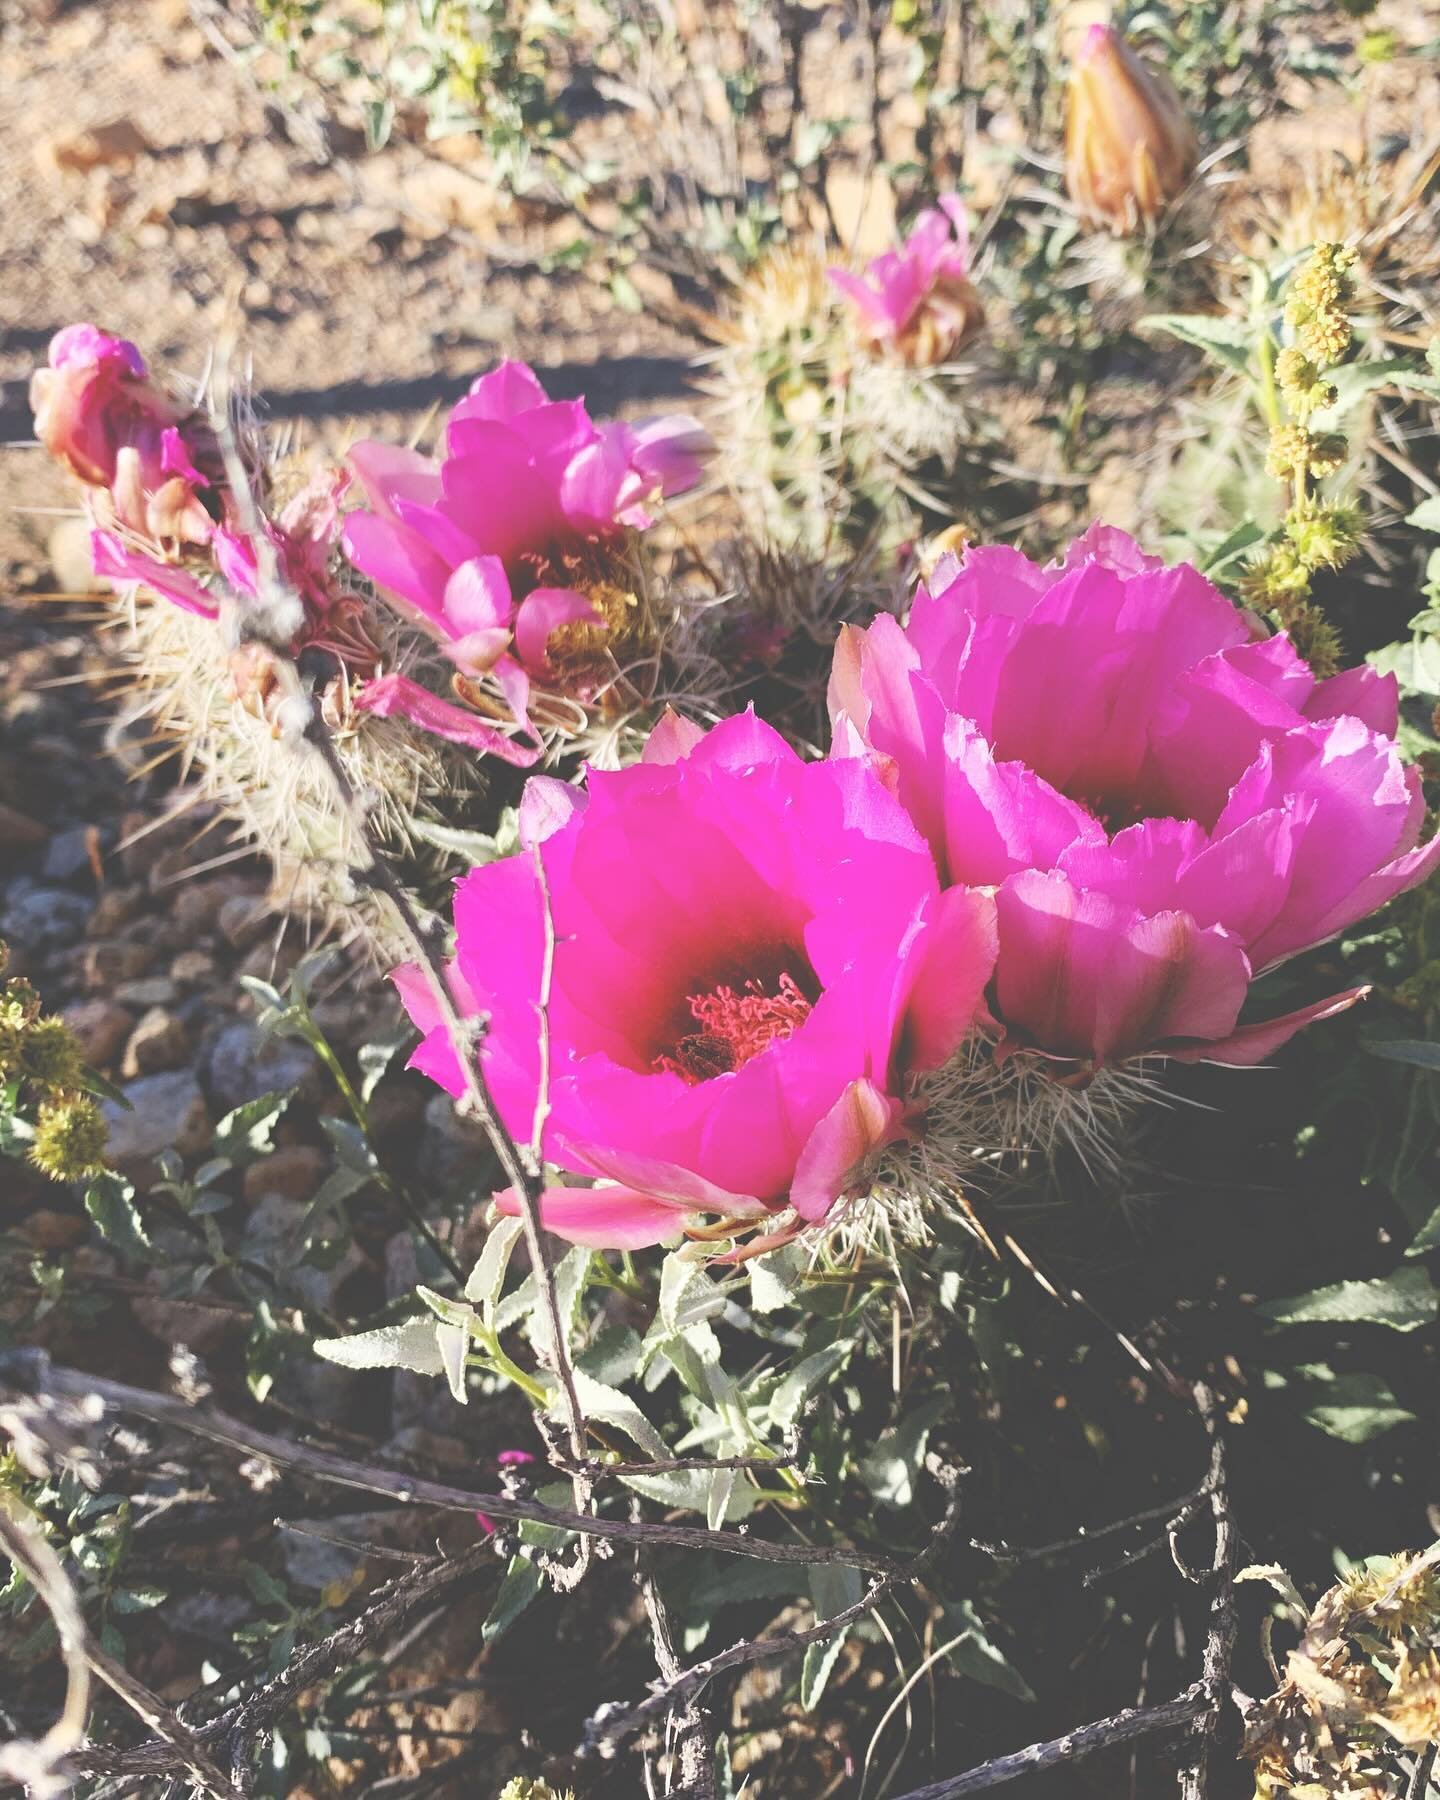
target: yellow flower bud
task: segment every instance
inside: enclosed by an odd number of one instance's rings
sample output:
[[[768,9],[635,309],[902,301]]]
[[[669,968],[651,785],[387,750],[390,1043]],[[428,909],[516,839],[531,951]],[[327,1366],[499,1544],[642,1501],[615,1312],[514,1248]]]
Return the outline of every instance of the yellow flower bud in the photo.
[[[1166,74],[1140,59],[1112,26],[1097,23],[1088,30],[1069,79],[1066,133],[1066,180],[1069,193],[1086,223],[1125,236],[1151,224],[1187,186],[1195,171],[1199,151],[1194,131]]]
[[[107,1138],[107,1126],[98,1105],[88,1098],[75,1097],[45,1104],[40,1110],[30,1151],[30,1158],[36,1166],[56,1180],[76,1180],[99,1173],[103,1169]]]

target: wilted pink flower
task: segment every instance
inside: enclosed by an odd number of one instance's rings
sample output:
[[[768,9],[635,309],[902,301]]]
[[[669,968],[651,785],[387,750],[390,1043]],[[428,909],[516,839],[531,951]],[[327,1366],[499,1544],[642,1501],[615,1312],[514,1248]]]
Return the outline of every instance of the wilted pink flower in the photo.
[[[518,719],[525,724],[530,679],[549,675],[548,648],[554,630],[579,621],[605,625],[576,576],[588,548],[650,523],[649,504],[695,484],[710,440],[697,421],[682,414],[638,424],[592,421],[582,401],[550,402],[535,374],[524,364],[509,361],[478,381],[450,415],[442,460],[373,441],[355,445],[350,460],[373,510],[350,514],[343,538],[349,559],[433,635],[463,676],[493,675]]]
[[[183,544],[207,544],[215,527],[198,494],[211,483],[196,465],[197,446],[181,431],[188,415],[152,382],[137,347],[85,323],[63,328],[50,342],[49,364],[32,375],[30,396],[37,436],[47,450],[92,492],[95,522],[173,552]]]
[[[536,1458],[532,1453],[519,1449],[503,1449],[496,1455],[495,1462],[500,1469],[527,1465],[535,1462]],[[475,1517],[484,1532],[492,1537],[497,1529],[494,1519],[483,1511],[477,1510]]]
[[[521,814],[523,854],[473,871],[457,888],[454,992],[463,1012],[488,1014],[481,1061],[501,1114],[516,1137],[529,1138],[541,1078],[540,999],[547,889],[556,947],[548,1014],[549,1075],[544,1154],[553,1165],[607,1185],[549,1190],[544,1222],[563,1237],[602,1247],[640,1247],[676,1234],[695,1211],[754,1221],[791,1206],[800,1220],[820,1220],[855,1183],[877,1149],[901,1134],[905,1076],[943,1063],[971,1027],[993,963],[992,902],[957,886],[942,895],[930,853],[901,808],[864,763],[804,764],[769,727],[747,713],[703,733],[671,716],[652,734],[643,763],[616,773],[590,773],[587,794],[546,778],[531,779]],[[463,1088],[456,1058],[417,968],[394,975],[405,1005],[426,1036],[411,1062],[457,1095]]]
[[[900,250],[877,255],[860,275],[836,266],[828,271],[831,282],[852,300],[864,336],[874,348],[892,351],[910,366],[928,366],[946,361],[975,336],[984,323],[984,308],[969,276],[968,226],[963,202],[954,194],[941,197],[937,207],[922,212]]]
[[[1192,567],[1163,568],[1122,533],[1095,526],[1059,564],[1041,569],[1010,549],[974,549],[943,562],[903,628],[889,616],[841,636],[830,684],[836,755],[870,754],[928,839],[949,880],[995,887],[1000,947],[992,1001],[1004,1051],[1026,1047],[1091,1068],[1150,1053],[1241,1064],[1257,1063],[1306,1023],[1352,1004],[1363,990],[1350,990],[1275,1020],[1236,1027],[1253,977],[1338,932],[1427,876],[1440,858],[1440,837],[1417,848],[1424,812],[1419,775],[1402,763],[1395,744],[1396,683],[1364,667],[1318,682],[1284,635],[1266,638]]]

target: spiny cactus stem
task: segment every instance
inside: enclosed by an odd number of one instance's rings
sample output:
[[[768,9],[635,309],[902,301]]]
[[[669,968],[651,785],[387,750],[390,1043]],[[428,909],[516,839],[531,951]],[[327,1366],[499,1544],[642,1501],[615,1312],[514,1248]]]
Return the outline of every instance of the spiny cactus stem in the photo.
[[[557,1378],[569,1441],[576,1512],[591,1512],[593,1484],[585,1470],[586,1426],[568,1350],[568,1336],[556,1289],[554,1261],[540,1211],[544,1172],[537,1159],[524,1156],[500,1115],[477,1057],[475,1037],[456,1007],[440,954],[418,919],[409,896],[380,849],[370,823],[368,804],[348,775],[324,716],[292,653],[293,619],[303,610],[299,595],[285,584],[236,441],[225,374],[228,364],[228,345],[220,353],[217,386],[224,401],[218,438],[241,523],[256,547],[258,601],[248,606],[233,595],[227,609],[240,637],[259,637],[275,653],[288,694],[279,717],[320,760],[353,831],[367,879],[390,900],[409,946],[430,989],[465,1083],[464,1108],[482,1124],[508,1185],[517,1198],[548,1341],[543,1355]],[[576,1586],[590,1567],[591,1539],[579,1538],[574,1562],[551,1573],[558,1588]],[[543,1090],[537,1110],[543,1130],[541,1107],[548,1103]]]

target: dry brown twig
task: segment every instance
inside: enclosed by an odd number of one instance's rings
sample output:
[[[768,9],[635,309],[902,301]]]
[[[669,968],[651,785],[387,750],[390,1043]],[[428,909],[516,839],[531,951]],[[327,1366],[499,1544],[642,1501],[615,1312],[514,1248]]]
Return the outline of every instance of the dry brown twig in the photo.
[[[601,1756],[613,1756],[620,1742],[688,1702],[712,1680],[734,1668],[780,1656],[825,1641],[875,1610],[898,1589],[918,1581],[953,1535],[959,1521],[960,1483],[958,1471],[936,1470],[947,1492],[946,1508],[923,1549],[909,1561],[877,1576],[861,1599],[808,1630],[784,1632],[739,1643],[661,1682],[647,1698],[631,1706],[609,1706],[596,1713],[587,1726],[585,1750]]]
[[[60,1640],[66,1671],[66,1697],[60,1718],[38,1743],[13,1742],[0,1748],[0,1776],[23,1784],[27,1793],[41,1800],[68,1792],[76,1753],[86,1734],[94,1673],[119,1695],[170,1751],[169,1767],[185,1771],[195,1789],[214,1800],[243,1800],[243,1794],[219,1769],[198,1737],[170,1708],[119,1665],[91,1638],[73,1585],[35,1516],[9,1495],[0,1495],[0,1549],[25,1576],[49,1612]]]
[[[431,1481],[276,1436],[216,1409],[52,1364],[45,1353],[31,1348],[0,1352],[0,1395],[73,1397],[91,1395],[117,1411],[211,1440],[247,1456],[257,1456],[310,1478],[381,1495],[405,1504],[540,1523],[580,1534],[643,1544],[715,1551],[755,1560],[805,1565],[834,1564],[884,1571],[900,1567],[895,1557],[859,1548],[824,1548],[767,1542],[743,1532],[578,1515],[516,1494],[479,1492]],[[655,1472],[647,1465],[637,1465],[643,1473]]]

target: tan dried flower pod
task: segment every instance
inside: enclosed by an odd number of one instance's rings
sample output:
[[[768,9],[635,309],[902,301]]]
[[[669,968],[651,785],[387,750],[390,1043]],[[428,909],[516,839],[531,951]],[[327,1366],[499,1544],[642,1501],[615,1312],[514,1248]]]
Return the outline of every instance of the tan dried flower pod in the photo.
[[[1112,26],[1098,22],[1087,31],[1069,80],[1066,134],[1066,180],[1069,193],[1086,223],[1125,236],[1150,226],[1185,188],[1195,172],[1199,152],[1195,134],[1168,76],[1140,58]]]

